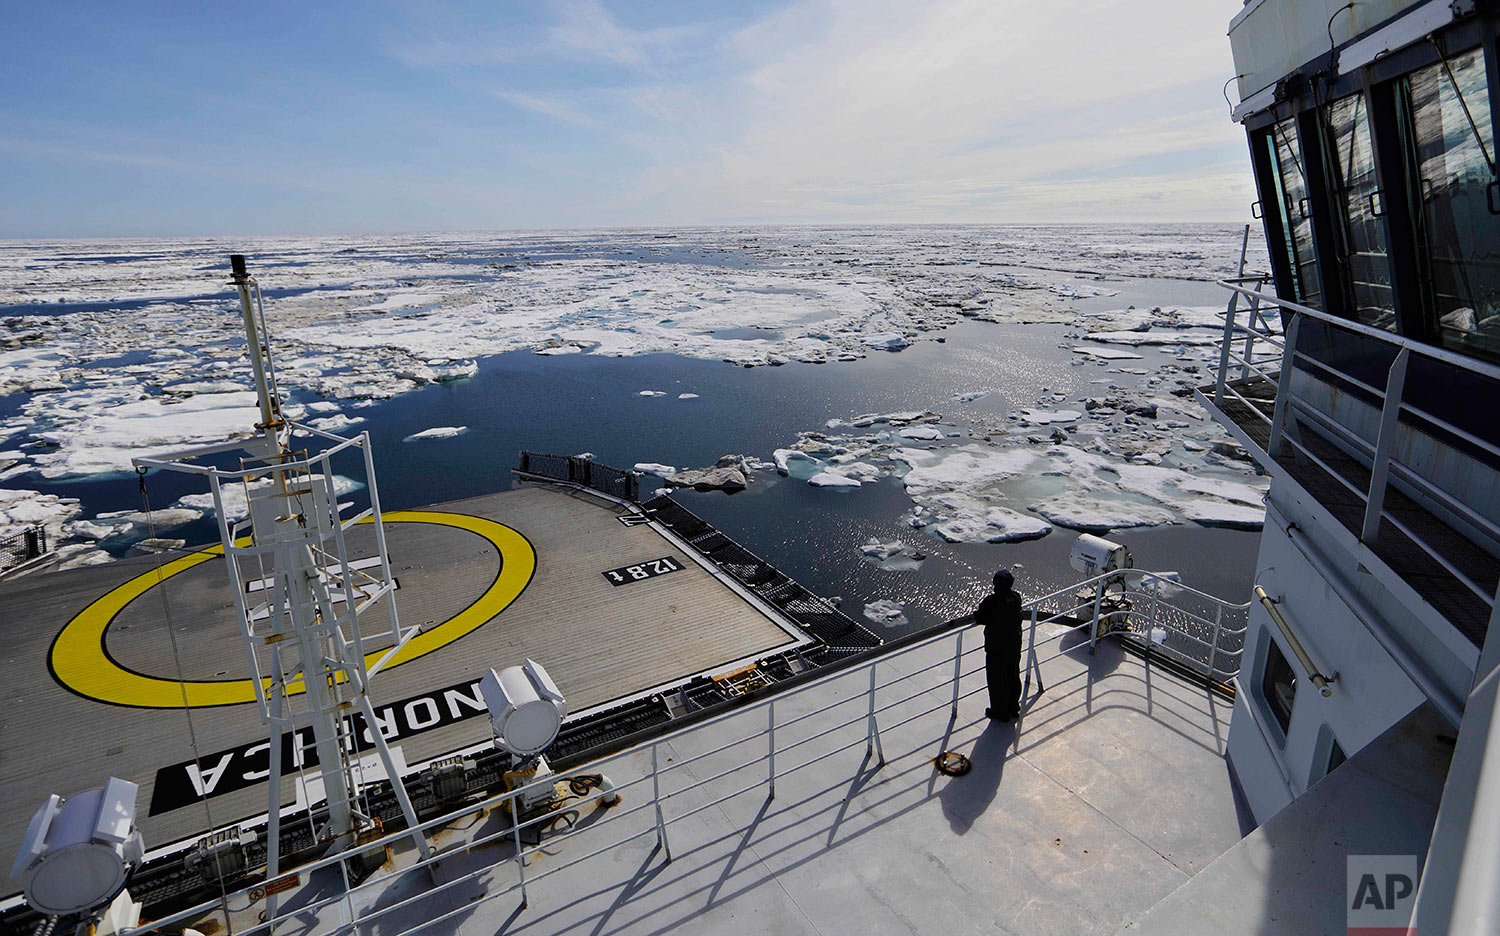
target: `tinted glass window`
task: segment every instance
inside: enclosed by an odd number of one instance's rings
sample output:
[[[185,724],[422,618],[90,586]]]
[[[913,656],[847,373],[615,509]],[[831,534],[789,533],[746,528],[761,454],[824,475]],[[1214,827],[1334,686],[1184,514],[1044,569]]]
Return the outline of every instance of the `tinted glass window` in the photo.
[[[1325,775],[1331,773],[1340,766],[1347,761],[1347,755],[1335,739],[1331,745],[1328,762],[1326,766]]]
[[[1355,94],[1334,102],[1325,111],[1334,157],[1329,163],[1334,179],[1335,194],[1339,201],[1340,232],[1343,237],[1354,313],[1361,322],[1394,331],[1396,323],[1385,227],[1376,212],[1381,210],[1371,144],[1370,129],[1364,94]]]
[[[1273,150],[1272,154],[1281,196],[1284,227],[1289,233],[1294,284],[1297,292],[1296,301],[1313,306],[1321,306],[1321,294],[1312,237],[1311,208],[1303,163],[1294,120],[1288,119],[1273,125],[1270,139]]]
[[[1500,353],[1500,223],[1489,211],[1488,187],[1493,179],[1493,139],[1482,51],[1474,50],[1413,73],[1406,79],[1405,94],[1409,111],[1411,142],[1421,189],[1421,234],[1425,249],[1427,300],[1442,345]]]
[[[1284,735],[1288,732],[1296,690],[1296,676],[1289,663],[1277,644],[1267,636],[1269,644],[1265,667],[1261,682],[1261,690],[1270,711],[1281,728]]]

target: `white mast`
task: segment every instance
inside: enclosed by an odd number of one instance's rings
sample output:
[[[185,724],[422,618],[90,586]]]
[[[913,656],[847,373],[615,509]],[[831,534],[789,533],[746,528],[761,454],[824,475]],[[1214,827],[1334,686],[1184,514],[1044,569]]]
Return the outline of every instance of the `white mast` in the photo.
[[[267,341],[258,285],[246,271],[243,255],[231,256],[232,283],[238,290],[261,418],[251,439],[133,460],[138,469],[158,468],[200,474],[209,479],[255,695],[263,721],[270,726],[268,793],[267,879],[279,874],[279,842],[284,742],[299,768],[306,762],[305,730],[311,728],[328,815],[316,838],[335,851],[349,847],[373,818],[361,813],[354,712],[364,715],[366,742],[375,748],[409,825],[416,827],[416,816],[378,724],[367,691],[369,680],[418,630],[399,627],[368,433],[349,439],[294,424],[283,416]],[[361,450],[372,507],[345,519],[334,486],[333,455]],[[352,570],[344,533],[358,522],[373,524],[378,565],[364,571]],[[239,486],[248,504],[249,520],[231,524],[225,510],[227,483]],[[289,447],[295,429],[334,444],[316,453]],[[384,606],[388,625],[377,634],[362,634],[360,616]],[[239,449],[247,453],[237,470],[216,468],[202,459]],[[382,653],[377,663],[366,666],[366,646]],[[430,853],[424,836],[412,835],[424,857]]]

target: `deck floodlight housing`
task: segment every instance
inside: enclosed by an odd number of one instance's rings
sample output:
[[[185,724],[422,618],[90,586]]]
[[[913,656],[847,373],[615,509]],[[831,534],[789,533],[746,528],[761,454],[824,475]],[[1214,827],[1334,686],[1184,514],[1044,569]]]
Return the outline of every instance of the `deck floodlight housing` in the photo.
[[[555,741],[567,711],[566,701],[542,665],[527,658],[523,665],[508,667],[499,671],[490,669],[480,682],[480,689],[490,714],[492,730],[497,747],[520,758],[528,758],[542,753]]]
[[[130,900],[125,889],[128,877],[142,859],[145,848],[135,824],[137,784],[112,777],[103,787],[87,790],[65,798],[53,793],[31,818],[10,876],[25,879],[24,896],[30,907],[48,916],[62,917],[83,916],[99,921],[99,932],[135,928],[141,907]]]
[[[1072,545],[1069,562],[1072,568],[1090,578],[1107,573],[1121,571],[1133,568],[1133,559],[1127,547],[1109,540],[1089,534],[1080,534]]]
[[[1106,576],[1075,592],[1074,596],[1084,608],[1092,602],[1092,611],[1095,617],[1090,644],[1090,653],[1098,638],[1108,633],[1129,630],[1129,600],[1126,594],[1128,589],[1124,571],[1133,568],[1133,559],[1127,546],[1090,534],[1080,534],[1071,547],[1069,561],[1072,568],[1090,579]]]

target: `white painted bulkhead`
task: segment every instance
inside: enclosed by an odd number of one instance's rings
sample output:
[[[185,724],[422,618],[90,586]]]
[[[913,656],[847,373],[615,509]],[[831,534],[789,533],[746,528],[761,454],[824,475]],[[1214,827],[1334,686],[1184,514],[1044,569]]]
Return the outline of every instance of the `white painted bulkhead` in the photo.
[[[1278,609],[1324,675],[1338,674],[1329,697],[1320,694],[1265,608],[1253,602],[1226,751],[1256,821],[1263,822],[1324,777],[1334,741],[1350,757],[1421,704],[1426,697],[1351,607],[1351,602],[1393,618],[1408,615],[1403,606],[1356,566],[1353,556],[1317,534],[1319,527],[1295,500],[1296,485],[1274,486],[1257,562],[1256,582],[1278,601]],[[1260,686],[1273,640],[1296,673],[1296,690],[1288,729],[1283,732]],[[1284,527],[1287,520],[1296,525],[1290,536]]]
[[[1239,96],[1242,101],[1276,82],[1310,60],[1330,51],[1330,34],[1335,45],[1368,31],[1405,10],[1418,5],[1419,0],[1362,0],[1350,8],[1346,0],[1249,0],[1231,22],[1228,33],[1238,80]]]

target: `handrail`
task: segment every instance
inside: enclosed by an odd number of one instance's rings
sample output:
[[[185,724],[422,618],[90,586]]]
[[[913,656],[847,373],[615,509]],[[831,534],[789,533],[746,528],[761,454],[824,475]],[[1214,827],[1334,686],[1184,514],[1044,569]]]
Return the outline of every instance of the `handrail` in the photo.
[[[1265,283],[1254,276],[1218,280],[1218,284],[1233,294],[1226,310],[1217,377],[1212,402],[1219,407],[1231,396],[1271,428],[1265,452],[1273,462],[1289,447],[1364,501],[1364,515],[1355,536],[1366,550],[1375,547],[1385,523],[1406,536],[1492,610],[1497,602],[1490,590],[1475,582],[1447,557],[1386,507],[1386,496],[1392,477],[1430,503],[1452,510],[1456,499],[1415,468],[1398,460],[1395,450],[1403,412],[1449,431],[1481,451],[1500,458],[1500,446],[1434,417],[1404,399],[1409,360],[1416,354],[1500,383],[1500,367],[1350,320],[1246,286],[1245,282]],[[1303,319],[1311,319],[1382,342],[1396,350],[1383,389],[1297,349],[1296,335]],[[1335,423],[1330,415],[1299,395],[1291,379],[1294,367],[1348,382],[1373,397],[1381,411],[1375,440],[1370,441]],[[1297,436],[1296,427],[1310,422],[1367,461],[1371,477],[1363,489],[1330,466]],[[1258,313],[1263,302],[1293,314],[1285,329],[1286,340],[1279,342],[1237,322],[1241,296],[1252,298],[1251,313]],[[1242,381],[1252,374],[1276,386],[1274,413],[1270,418],[1229,381],[1230,360],[1238,362]],[[1470,514],[1468,521],[1481,535],[1497,540],[1500,526],[1488,518]],[[1258,340],[1279,349],[1281,354],[1256,359],[1255,344]],[[1243,356],[1230,346],[1245,335]],[[1280,357],[1277,371],[1263,366]]]
[[[1323,675],[1317,665],[1313,662],[1294,631],[1287,623],[1277,607],[1278,601],[1270,597],[1264,588],[1257,584],[1253,590],[1257,599],[1265,608],[1307,673],[1311,682],[1318,688],[1324,697],[1332,696],[1331,684],[1338,680],[1337,672],[1329,676]]]
[[[949,686],[952,697],[886,726],[885,731],[946,707],[956,719],[959,701],[985,689],[983,685],[961,693],[959,679],[980,670],[963,671],[962,658],[983,651],[983,645],[963,646],[965,635],[979,626],[971,620],[941,632],[777,692],[751,697],[742,705],[567,770],[568,775],[600,773],[602,765],[634,755],[652,754],[652,771],[614,786],[614,791],[652,780],[653,799],[620,813],[614,813],[590,829],[650,806],[655,808],[657,822],[651,827],[628,835],[625,839],[528,876],[523,859],[536,850],[520,847],[519,830],[537,824],[538,819],[521,820],[516,808],[524,794],[556,784],[556,776],[534,781],[358,846],[360,851],[373,851],[407,838],[422,836],[465,817],[500,808],[512,812],[512,825],[461,846],[466,852],[509,835],[516,838],[516,852],[457,878],[420,891],[423,897],[513,861],[521,873],[519,884],[484,895],[484,901],[519,888],[525,900],[526,884],[633,839],[654,832],[670,861],[666,827],[714,804],[765,784],[774,788],[775,779],[865,742],[870,753],[880,752],[879,716],[918,697]],[[1075,595],[1092,586],[1097,596],[1108,586],[1132,579],[1153,583],[1153,589],[1130,594],[1151,597],[1150,627],[1163,627],[1207,643],[1153,615],[1164,607],[1207,621],[1163,597],[1159,585],[1170,585],[1179,594],[1188,594],[1217,606],[1217,620],[1222,625],[1224,612],[1245,611],[1250,603],[1231,603],[1154,572],[1130,569],[1098,575],[1023,603],[1023,610],[1031,611],[1031,632],[1025,649],[1028,683],[1033,669],[1065,652],[1061,650],[1041,660],[1035,655],[1038,645],[1058,641],[1084,627],[1091,627],[1091,645],[1097,640],[1100,621],[1125,612],[1106,608],[1101,619],[1097,597],[1064,611],[1045,611],[1042,606],[1063,597]],[[747,736],[740,736],[681,761],[663,765],[658,755],[659,746],[762,708],[767,714],[767,729]],[[386,875],[356,884],[348,882],[345,852],[322,858],[281,873],[305,875],[337,865],[345,879],[344,890],[300,904],[249,929],[238,931],[239,936],[273,932],[275,926],[340,902],[351,901],[353,893],[390,879]],[[687,785],[670,791],[661,790],[660,777],[700,759],[770,736],[770,750],[705,778],[693,778]],[[841,697],[810,712],[801,713],[778,724],[775,718],[777,703],[867,669],[870,674],[868,693]],[[674,816],[664,816],[662,803],[714,780],[770,761],[766,775],[748,786]],[[243,904],[256,884],[152,921],[150,926],[130,931],[123,936],[142,936],[216,912],[234,902]],[[866,735],[778,771],[774,754],[779,750],[784,753],[839,729],[865,724]],[[952,658],[905,673],[884,683],[877,683],[876,668],[881,664],[949,640],[955,641]],[[838,724],[805,738],[778,743],[776,729],[857,701],[867,701],[863,709]],[[952,663],[953,680],[923,686],[919,690],[876,706],[876,692]],[[1065,616],[1089,607],[1095,608],[1095,616],[1038,641],[1035,630],[1038,621],[1074,620]],[[1244,630],[1215,627],[1215,652],[1210,658],[1209,675],[1223,671],[1213,665],[1213,656],[1242,654],[1243,650],[1225,650],[1216,646],[1220,634],[1240,634]],[[410,898],[361,913],[358,919],[365,922],[412,902]],[[403,867],[397,873],[407,873],[452,856],[452,849]],[[578,800],[582,804],[612,795],[601,789]],[[439,915],[397,935],[403,936],[442,920]]]
[[[1240,294],[1367,337],[1373,338],[1399,348],[1406,348],[1412,352],[1500,381],[1500,366],[1402,336],[1349,319],[1344,318],[1254,289],[1250,289],[1233,279],[1217,280],[1217,285]]]

